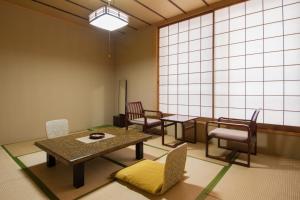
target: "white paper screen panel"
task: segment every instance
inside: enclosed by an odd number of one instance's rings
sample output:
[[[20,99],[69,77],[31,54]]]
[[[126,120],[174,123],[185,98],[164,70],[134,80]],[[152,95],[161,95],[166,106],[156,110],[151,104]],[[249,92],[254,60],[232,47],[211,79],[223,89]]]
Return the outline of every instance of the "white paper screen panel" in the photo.
[[[299,24],[300,22],[300,18],[298,18],[294,19],[286,20],[284,23],[284,33],[285,35],[290,34],[295,34],[300,32],[300,28]]]
[[[238,56],[230,57],[229,59],[229,63],[230,69],[244,69],[246,65],[245,64],[245,57],[243,54],[242,56]]]
[[[161,28],[160,27],[159,47],[159,55],[160,91],[159,89],[160,96],[159,100],[160,110],[167,113],[201,116],[206,117],[212,117],[212,60],[212,56],[213,40],[212,42],[213,24],[212,13],[193,18]]]

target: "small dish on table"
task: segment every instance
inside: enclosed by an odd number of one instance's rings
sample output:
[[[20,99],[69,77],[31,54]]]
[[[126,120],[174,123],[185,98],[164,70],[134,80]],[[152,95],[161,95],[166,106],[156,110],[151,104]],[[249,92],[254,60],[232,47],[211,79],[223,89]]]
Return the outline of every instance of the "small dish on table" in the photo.
[[[101,139],[105,137],[105,134],[101,132],[97,132],[95,133],[91,133],[89,136],[90,139],[95,139],[93,140],[100,139]]]

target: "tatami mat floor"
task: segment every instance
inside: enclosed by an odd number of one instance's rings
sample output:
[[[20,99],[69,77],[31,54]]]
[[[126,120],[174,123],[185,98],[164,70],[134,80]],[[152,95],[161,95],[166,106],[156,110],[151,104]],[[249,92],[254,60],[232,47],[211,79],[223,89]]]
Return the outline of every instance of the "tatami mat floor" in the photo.
[[[30,178],[29,178],[23,173],[21,169],[9,156],[3,149],[0,149],[0,199],[18,200],[23,199],[48,199],[46,195],[32,182]]]
[[[241,167],[236,165],[232,165],[214,160],[205,158],[205,145],[201,143],[195,144],[188,144],[188,153],[189,157],[187,161],[188,178],[173,188],[175,192],[171,192],[163,197],[153,197],[115,181],[83,197],[82,199],[128,199],[132,200],[159,199],[181,200],[189,196],[183,188],[188,185],[190,189],[190,197],[194,197],[197,192],[196,199],[204,199],[213,200],[222,199],[226,200],[245,199],[281,199],[292,200],[300,199],[300,160],[295,160],[260,154],[256,156],[252,156],[252,163],[251,168]],[[39,188],[21,169],[2,147],[0,153],[0,199],[47,199],[47,197]],[[16,157],[36,152],[39,150],[30,142],[20,143],[9,146]],[[167,150],[171,148],[161,145],[161,137],[155,135],[152,139],[146,142],[147,145]],[[213,146],[212,145],[212,153],[223,153]],[[223,174],[218,173],[222,168],[226,168]],[[167,141],[173,140],[173,137],[167,137]],[[159,161],[163,161],[165,157],[161,157]],[[238,159],[243,159],[242,154]]]
[[[293,200],[300,199],[300,160],[295,160],[270,156],[264,155],[260,155],[252,157],[251,169],[236,165],[232,165],[230,169],[224,176],[210,194],[212,196],[218,199],[243,200],[275,199],[280,200]]]
[[[217,174],[223,167],[220,165],[207,162],[197,159],[191,157],[187,157],[186,170],[185,176],[181,182],[177,184],[170,190],[161,196],[157,196],[148,194],[140,191],[127,185],[123,185],[119,182],[115,182],[107,185],[101,188],[94,192],[83,197],[82,200],[93,200],[99,199],[100,195],[104,199],[124,199],[133,200],[137,199],[144,200],[150,199],[157,200],[166,199],[173,200],[194,200],[198,196],[200,191],[202,191]],[[164,162],[166,157],[164,156],[157,161],[159,162]],[[204,169],[205,173],[196,173],[200,169]]]

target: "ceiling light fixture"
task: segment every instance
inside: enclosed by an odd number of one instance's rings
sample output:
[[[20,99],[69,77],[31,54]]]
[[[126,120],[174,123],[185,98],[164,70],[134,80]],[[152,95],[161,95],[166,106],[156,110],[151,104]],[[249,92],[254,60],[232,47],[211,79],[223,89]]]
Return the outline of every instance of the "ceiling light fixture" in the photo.
[[[114,31],[115,30],[123,27],[127,25],[128,23],[128,15],[110,6],[110,0],[108,0],[108,5],[102,7],[93,12],[89,15],[89,23],[94,26],[110,31]]]

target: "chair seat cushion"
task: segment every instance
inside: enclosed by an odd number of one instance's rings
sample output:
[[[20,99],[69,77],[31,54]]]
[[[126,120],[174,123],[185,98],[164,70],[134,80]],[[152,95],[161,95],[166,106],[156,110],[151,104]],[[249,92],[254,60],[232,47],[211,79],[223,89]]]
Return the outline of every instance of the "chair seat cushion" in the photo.
[[[217,128],[209,132],[209,136],[212,137],[217,137],[227,139],[231,139],[240,141],[244,141],[248,139],[248,132],[246,131],[237,130],[224,128]]]
[[[144,125],[144,118],[135,118],[137,119],[129,120],[129,121],[134,124],[137,124]],[[157,123],[160,123],[160,120],[159,119],[147,118],[147,124],[150,125]]]
[[[142,161],[137,163],[133,165],[123,169],[117,172],[115,176],[118,179],[128,183],[137,187],[143,190],[153,194],[156,194],[160,192],[162,188],[164,175],[164,164],[149,160],[144,160]]]

